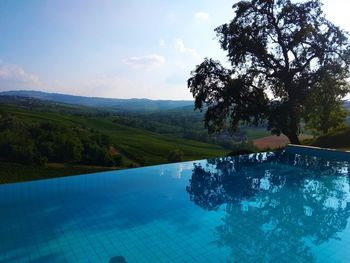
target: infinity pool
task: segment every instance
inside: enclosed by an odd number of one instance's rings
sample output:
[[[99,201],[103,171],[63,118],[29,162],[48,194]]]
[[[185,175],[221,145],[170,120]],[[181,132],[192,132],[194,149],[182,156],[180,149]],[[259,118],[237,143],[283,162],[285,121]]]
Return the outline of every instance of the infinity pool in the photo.
[[[350,228],[348,223],[350,215],[350,160],[327,157],[295,154],[282,151],[156,166],[72,177],[0,186],[0,262],[192,262],[350,262]]]

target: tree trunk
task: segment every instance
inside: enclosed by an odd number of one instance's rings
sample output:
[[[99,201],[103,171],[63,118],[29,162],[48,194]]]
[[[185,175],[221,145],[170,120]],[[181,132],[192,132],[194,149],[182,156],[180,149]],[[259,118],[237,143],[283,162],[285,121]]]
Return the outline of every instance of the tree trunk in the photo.
[[[294,133],[286,135],[290,141],[291,144],[295,144],[300,145],[300,141],[296,133]]]
[[[298,117],[298,112],[297,108],[296,103],[290,103],[295,106],[293,106],[291,107],[290,116],[290,123],[288,129],[287,136],[290,141],[291,145],[292,144],[300,145],[300,141],[298,137],[299,125],[300,120]]]

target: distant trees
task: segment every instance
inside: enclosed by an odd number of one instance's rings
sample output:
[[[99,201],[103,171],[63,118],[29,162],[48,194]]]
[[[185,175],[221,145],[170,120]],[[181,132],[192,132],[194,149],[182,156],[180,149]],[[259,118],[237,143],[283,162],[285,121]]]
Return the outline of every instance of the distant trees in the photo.
[[[345,127],[346,125],[345,121],[348,113],[344,106],[342,99],[349,91],[349,84],[346,80],[347,73],[339,71],[333,75],[329,72],[324,72],[321,80],[308,98],[308,102],[306,106],[305,113],[306,128],[311,131],[316,135],[326,134],[331,131]]]
[[[80,127],[73,127],[47,122],[31,123],[7,114],[0,114],[0,159],[2,160],[31,165],[33,164],[42,165],[48,162],[67,163],[77,163],[93,165],[112,166],[116,164],[121,165],[122,160],[112,154],[110,150],[111,144],[108,136],[95,131]]]
[[[289,0],[252,0],[241,1],[234,5],[235,16],[231,22],[220,26],[216,30],[222,49],[227,51],[227,56],[232,68],[228,70],[217,61],[206,58],[191,74],[188,85],[195,99],[195,108],[201,110],[207,106],[205,117],[205,125],[210,132],[217,132],[229,129],[235,131],[240,123],[244,123],[256,125],[266,121],[268,130],[277,135],[285,134],[292,143],[299,144],[300,124],[302,120],[321,122],[329,117],[323,117],[318,120],[314,116],[319,116],[318,108],[312,106],[327,91],[335,102],[348,93],[349,89],[340,90],[336,85],[326,85],[328,75],[332,80],[343,81],[349,76],[350,54],[350,46],[347,34],[325,18],[319,1],[312,0],[301,3],[293,3]]]

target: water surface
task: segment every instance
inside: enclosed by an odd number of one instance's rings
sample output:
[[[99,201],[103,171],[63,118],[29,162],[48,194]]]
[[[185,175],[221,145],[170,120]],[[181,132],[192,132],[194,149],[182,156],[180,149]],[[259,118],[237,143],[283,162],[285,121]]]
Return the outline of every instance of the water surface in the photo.
[[[109,172],[0,186],[0,262],[125,262],[193,262],[282,262],[349,262],[350,228],[348,223],[350,214],[350,161],[277,152],[246,155]]]

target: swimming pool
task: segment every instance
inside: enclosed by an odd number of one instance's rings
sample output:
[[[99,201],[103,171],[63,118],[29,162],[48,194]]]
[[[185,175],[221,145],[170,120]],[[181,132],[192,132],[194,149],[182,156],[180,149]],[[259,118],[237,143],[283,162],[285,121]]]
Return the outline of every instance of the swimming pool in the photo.
[[[330,158],[328,153],[317,156],[281,151],[164,165],[79,176],[6,185],[0,185],[0,262],[349,262],[350,230],[349,224],[350,210],[350,159]]]

